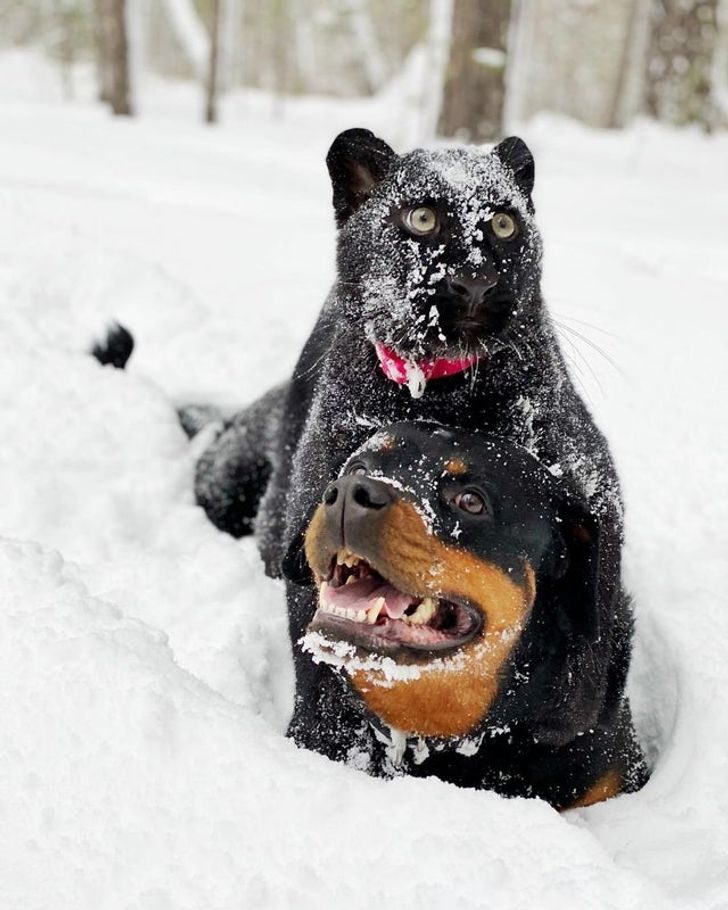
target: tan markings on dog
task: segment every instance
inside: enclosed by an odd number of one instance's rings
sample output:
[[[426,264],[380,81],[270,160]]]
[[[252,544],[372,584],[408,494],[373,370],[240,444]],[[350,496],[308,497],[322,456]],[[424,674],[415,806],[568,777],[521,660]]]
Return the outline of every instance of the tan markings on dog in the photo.
[[[526,564],[523,585],[517,584],[501,569],[465,551],[444,544],[428,531],[421,517],[412,505],[401,501],[392,506],[381,536],[381,552],[387,559],[378,561],[377,568],[392,583],[401,589],[420,596],[463,597],[481,609],[486,620],[483,634],[464,646],[440,667],[424,669],[419,678],[397,681],[387,680],[381,670],[356,671],[352,676],[353,684],[369,708],[390,726],[405,732],[427,736],[452,737],[465,735],[486,715],[498,691],[499,677],[532,608],[535,597],[535,578],[532,568]]]
[[[317,508],[305,533],[305,553],[310,566],[313,571],[317,584],[321,583],[328,567],[320,564],[318,557],[326,551],[324,543],[326,524],[326,517],[325,508],[321,503]]]
[[[615,769],[611,769],[604,774],[578,799],[565,808],[582,808],[590,806],[618,795],[621,791],[622,787],[622,775]]]
[[[457,476],[467,473],[468,468],[466,462],[459,458],[451,458],[445,463],[444,468],[447,473]]]
[[[377,451],[386,453],[390,453],[396,449],[397,443],[396,439],[391,435],[385,434],[378,440]]]

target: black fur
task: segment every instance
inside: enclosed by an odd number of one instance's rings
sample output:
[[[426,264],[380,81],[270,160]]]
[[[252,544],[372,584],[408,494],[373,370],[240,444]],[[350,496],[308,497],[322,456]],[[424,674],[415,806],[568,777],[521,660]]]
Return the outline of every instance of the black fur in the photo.
[[[593,674],[594,667],[630,650],[631,623],[613,624],[613,613],[629,617],[629,606],[619,590],[610,602],[600,598],[599,575],[600,528],[587,509],[526,451],[502,439],[419,424],[398,424],[375,435],[344,466],[342,476],[356,469],[355,482],[383,478],[392,501],[412,501],[431,523],[433,533],[447,545],[468,551],[517,580],[528,563],[536,575],[536,597],[532,612],[502,676],[498,694],[484,721],[469,732],[465,749],[462,741],[412,740],[396,768],[381,731],[343,675],[338,678],[337,699],[324,702],[322,681],[336,672],[327,667],[308,668],[310,675],[318,674],[317,698],[301,706],[293,730],[295,738],[315,739],[331,757],[366,757],[369,773],[434,774],[453,783],[496,790],[507,795],[540,796],[561,809],[573,803],[607,771],[617,772],[627,792],[642,786],[647,775],[624,694],[627,661],[613,664],[607,675]],[[387,507],[356,511],[358,536],[371,525],[371,548],[376,554],[379,523],[386,521]],[[470,515],[458,507],[454,498],[459,491],[476,489],[490,506],[482,515]],[[334,548],[352,545],[337,512],[330,533],[343,536]],[[443,467],[454,456],[468,465],[463,476],[451,476]],[[575,688],[585,696],[572,699],[562,685],[567,673],[576,675]],[[585,647],[593,651],[593,663],[572,660]],[[583,711],[585,698],[595,704],[587,730]],[[300,581],[313,586],[313,578],[301,575]],[[330,487],[323,501],[330,501]]]
[[[114,322],[109,325],[106,336],[103,341],[94,342],[91,353],[100,364],[112,366],[119,369],[124,369],[133,352],[134,346],[134,339],[130,332],[124,327],[118,323]]]

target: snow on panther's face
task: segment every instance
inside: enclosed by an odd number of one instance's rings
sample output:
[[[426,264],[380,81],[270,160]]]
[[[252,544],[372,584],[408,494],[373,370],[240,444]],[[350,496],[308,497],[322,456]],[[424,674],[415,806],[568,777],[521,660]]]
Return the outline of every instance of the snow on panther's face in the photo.
[[[363,330],[370,341],[396,361],[438,363],[446,376],[444,364],[461,364],[462,368],[510,337],[517,339],[519,323],[538,302],[542,245],[535,223],[530,195],[533,182],[533,159],[521,139],[506,140],[489,153],[474,148],[416,151],[400,156],[366,130],[353,130],[338,136],[327,158],[334,187],[334,204],[340,228],[338,242],[338,292],[348,323]]]

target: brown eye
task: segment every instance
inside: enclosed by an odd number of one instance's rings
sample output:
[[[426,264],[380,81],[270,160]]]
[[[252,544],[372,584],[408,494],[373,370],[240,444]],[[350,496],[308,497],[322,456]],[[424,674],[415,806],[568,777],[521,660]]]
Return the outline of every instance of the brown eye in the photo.
[[[453,501],[461,510],[474,515],[482,514],[488,511],[486,501],[482,494],[474,490],[465,490],[455,496]]]
[[[438,228],[438,219],[436,211],[432,208],[425,206],[421,206],[410,210],[405,213],[404,218],[405,224],[410,231],[417,235],[425,235],[433,233]]]
[[[515,219],[507,213],[503,212],[497,212],[493,217],[491,223],[493,232],[500,240],[510,240],[517,234],[517,225]]]

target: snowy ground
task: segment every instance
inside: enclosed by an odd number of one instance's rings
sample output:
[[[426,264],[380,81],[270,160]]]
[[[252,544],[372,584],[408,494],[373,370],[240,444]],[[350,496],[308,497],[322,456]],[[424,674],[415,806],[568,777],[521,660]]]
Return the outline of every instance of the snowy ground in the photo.
[[[377,781],[294,748],[283,736],[292,693],[281,586],[265,579],[253,545],[219,535],[192,502],[193,453],[176,423],[172,402],[193,398],[237,406],[288,373],[332,278],[334,238],[323,155],[337,128],[367,124],[398,145],[405,135],[395,97],[383,104],[289,104],[284,120],[271,121],[266,102],[249,96],[228,105],[228,125],[212,132],[195,124],[200,100],[187,89],[148,90],[146,119],[118,124],[92,105],[47,103],[53,78],[18,56],[0,60],[0,400],[3,429],[0,468],[0,900],[2,908],[352,908],[727,908],[728,900],[728,434],[726,427],[728,295],[728,138],[669,133],[644,125],[626,134],[598,134],[549,119],[523,131],[537,157],[537,207],[546,243],[546,289],[577,378],[613,445],[627,497],[626,574],[637,604],[639,634],[633,686],[642,735],[657,767],[643,792],[561,816],[542,803],[455,789],[434,780]],[[100,368],[82,353],[88,338],[112,315],[134,328],[139,344],[129,374]]]

